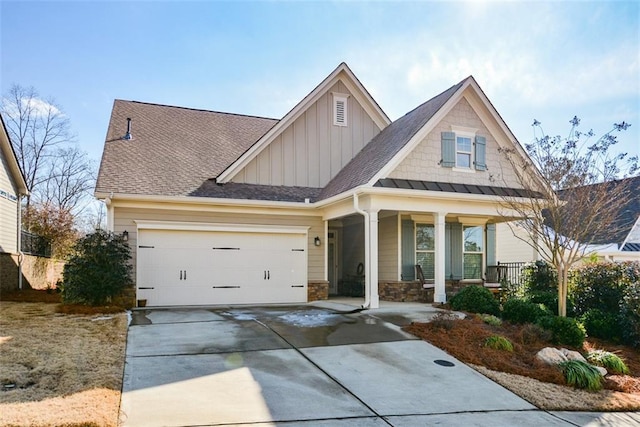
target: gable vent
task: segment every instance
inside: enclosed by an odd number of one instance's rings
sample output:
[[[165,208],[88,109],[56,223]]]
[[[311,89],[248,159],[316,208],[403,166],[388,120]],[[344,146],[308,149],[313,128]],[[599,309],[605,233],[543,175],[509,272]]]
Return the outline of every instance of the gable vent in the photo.
[[[338,94],[334,94],[333,101],[334,99],[334,106],[333,110],[334,116],[333,124],[337,126],[347,126],[347,103],[348,95]]]

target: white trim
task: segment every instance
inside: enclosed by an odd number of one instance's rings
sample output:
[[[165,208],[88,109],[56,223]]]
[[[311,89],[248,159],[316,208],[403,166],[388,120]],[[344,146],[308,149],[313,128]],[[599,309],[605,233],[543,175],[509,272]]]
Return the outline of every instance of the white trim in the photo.
[[[217,178],[217,183],[224,183],[228,182],[241,170],[304,112],[333,86],[336,82],[341,81],[348,87],[354,87],[359,91],[366,101],[363,107],[368,104],[374,107],[372,111],[370,107],[364,109],[369,113],[371,118],[381,130],[389,124],[390,120],[357,79],[345,63],[342,63],[328,76],[265,134],[234,162],[225,169]],[[361,97],[356,97],[361,104]],[[346,85],[350,79],[352,84]],[[346,76],[340,76],[342,72]],[[372,112],[376,114],[371,115]]]
[[[459,134],[457,133],[464,134],[475,135],[478,131],[478,129],[454,125],[451,125],[451,129],[453,133]]]
[[[398,247],[397,254],[397,279],[395,280],[402,281],[402,217],[400,212],[397,212],[397,249]]]
[[[458,222],[459,222],[463,224],[463,226],[484,226],[488,222],[489,218],[483,217],[475,217],[457,216]]]
[[[304,226],[283,226],[265,225],[243,224],[208,223],[167,221],[153,221],[141,220],[143,221],[134,220],[138,230],[144,229],[149,230],[169,230],[192,231],[240,232],[253,233],[307,234],[310,227]]]
[[[410,216],[413,221],[417,223],[432,224],[433,224],[434,220],[434,216],[432,215],[418,215],[412,214]]]

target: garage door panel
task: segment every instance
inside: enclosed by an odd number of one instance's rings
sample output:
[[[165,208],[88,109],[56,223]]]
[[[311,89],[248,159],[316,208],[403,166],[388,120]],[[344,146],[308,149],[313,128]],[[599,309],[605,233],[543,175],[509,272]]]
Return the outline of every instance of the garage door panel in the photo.
[[[140,230],[138,254],[138,298],[147,298],[149,306],[170,305],[228,304],[275,303],[307,302],[306,267],[306,236],[302,234],[242,233],[153,230]]]

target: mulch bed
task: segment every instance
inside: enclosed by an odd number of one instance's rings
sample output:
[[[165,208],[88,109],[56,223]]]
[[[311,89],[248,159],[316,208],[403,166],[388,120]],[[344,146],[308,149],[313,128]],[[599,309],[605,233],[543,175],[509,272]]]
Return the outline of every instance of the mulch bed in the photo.
[[[488,325],[476,315],[470,315],[464,319],[457,319],[446,316],[437,316],[431,323],[414,323],[403,328],[408,332],[421,338],[444,350],[465,363],[483,366],[492,370],[520,375],[546,382],[562,385],[566,384],[563,374],[555,367],[538,362],[535,358],[536,352],[545,347],[554,346],[540,329],[532,325],[513,325],[505,321],[499,326]],[[630,393],[640,393],[640,353],[628,347],[612,344],[599,340],[590,339],[585,344],[585,350],[598,348],[618,353],[625,361],[631,372],[631,375],[608,375],[604,387],[608,389]],[[513,352],[492,349],[484,346],[485,339],[493,335],[499,335],[509,339],[514,346]],[[584,350],[563,346],[562,347],[584,352]]]

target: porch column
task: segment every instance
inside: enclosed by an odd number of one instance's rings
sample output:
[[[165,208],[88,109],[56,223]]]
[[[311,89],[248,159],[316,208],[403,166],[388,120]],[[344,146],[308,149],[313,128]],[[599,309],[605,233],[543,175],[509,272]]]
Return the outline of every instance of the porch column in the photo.
[[[435,277],[434,302],[441,303],[446,303],[445,276],[445,219],[446,213],[440,212],[434,213],[435,229]]]
[[[369,225],[368,229],[369,235],[369,258],[367,262],[367,268],[365,280],[369,284],[370,308],[379,308],[378,281],[378,211],[369,211],[368,214]]]

